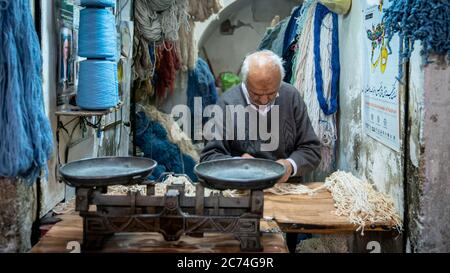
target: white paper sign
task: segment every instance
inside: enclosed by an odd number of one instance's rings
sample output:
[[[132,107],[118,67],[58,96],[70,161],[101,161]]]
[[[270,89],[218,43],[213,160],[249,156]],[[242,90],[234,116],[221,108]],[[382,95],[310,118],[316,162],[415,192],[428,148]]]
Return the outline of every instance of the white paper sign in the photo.
[[[364,29],[365,33],[363,35],[365,51],[364,66],[363,99],[363,123],[365,133],[380,142],[397,151],[400,151],[400,109],[399,104],[400,100],[398,91],[399,83],[397,79],[399,68],[399,40],[398,36],[394,37],[390,43],[392,54],[389,54],[387,39],[385,36],[384,25],[382,21],[383,14],[382,10],[388,6],[390,1],[377,1],[384,4],[375,4],[364,1],[365,3],[365,8],[363,12],[364,20]]]

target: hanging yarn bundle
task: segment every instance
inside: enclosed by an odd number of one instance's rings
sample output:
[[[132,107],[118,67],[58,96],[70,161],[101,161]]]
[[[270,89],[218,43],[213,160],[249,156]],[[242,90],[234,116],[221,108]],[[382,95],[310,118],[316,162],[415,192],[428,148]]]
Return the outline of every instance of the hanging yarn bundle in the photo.
[[[322,160],[319,169],[323,171],[327,171],[331,169],[335,156],[335,149],[337,137],[336,120],[336,114],[338,107],[338,83],[340,72],[338,30],[338,24],[337,15],[330,12],[327,8],[316,1],[307,1],[298,20],[298,33],[301,34],[298,43],[298,48],[294,58],[292,83],[299,91],[307,106],[310,119],[313,127],[322,144],[321,155],[322,153]]]
[[[160,101],[166,98],[168,94],[167,91],[172,95],[175,87],[176,73],[181,67],[180,58],[173,43],[167,42],[163,42],[165,43],[157,48],[157,54],[158,64],[156,67],[156,73],[157,77],[156,82],[156,95],[159,101]]]
[[[189,70],[194,70],[197,62],[198,56],[198,52],[194,36],[195,22],[191,19],[189,19],[189,28],[181,27],[179,33],[179,41],[177,44],[178,48],[177,49],[180,54],[181,58],[181,68],[183,72],[187,72]]]
[[[193,158],[197,163],[199,160],[199,155],[192,142],[191,138],[184,133],[179,126],[173,119],[172,116],[159,111],[156,107],[151,105],[137,107],[144,112],[154,120],[159,123],[165,128],[167,132],[168,140],[179,147],[182,153],[187,155]]]
[[[399,35],[401,40],[400,53],[400,74],[399,79],[403,78],[403,63],[409,59],[414,48],[414,41],[421,41],[422,48],[421,53],[427,60],[430,54],[446,55],[450,61],[450,0],[390,0],[391,4],[384,12],[383,20],[385,23],[386,35],[389,44],[395,34]]]
[[[143,152],[145,157],[153,159],[158,161],[158,165],[152,174],[151,179],[155,180],[159,178],[162,173],[167,172],[173,172],[179,174],[186,174],[194,181],[198,180],[194,172],[194,169],[196,162],[190,155],[184,154],[178,146],[170,141],[168,137],[168,131],[173,128],[166,128],[149,114],[143,111],[139,111],[136,116],[137,120],[136,140],[136,144]]]
[[[265,35],[258,48],[259,50],[263,50],[265,49],[270,50],[277,54],[281,54],[281,47],[282,49],[280,36],[284,35],[283,31],[285,30],[288,22],[289,18],[286,18],[281,21],[277,23],[274,27],[268,28]]]
[[[116,61],[117,57],[117,35],[115,25],[115,17],[110,11],[105,8],[112,5],[111,1],[86,0],[82,2],[87,7],[80,11],[79,55],[89,59],[80,63],[79,84],[77,94],[77,104],[80,108],[90,110],[102,110],[111,108],[119,104],[117,65]]]
[[[189,13],[194,21],[204,22],[214,14],[216,14],[222,9],[222,5],[220,1],[221,0],[189,0]]]
[[[49,121],[45,113],[44,108],[41,73],[42,69],[42,61],[38,37],[35,29],[30,7],[30,0],[1,0],[0,5],[0,108],[0,177],[24,178],[30,184],[34,183],[40,175],[42,170],[47,170],[47,162],[51,156],[53,144],[53,136]]]
[[[152,98],[155,94],[158,102],[161,103],[166,99],[168,94],[172,94],[175,87],[176,77],[179,70],[186,71],[194,68],[197,56],[193,35],[193,21],[188,19],[188,0],[154,0],[150,1],[138,0],[134,4],[136,26],[135,27],[133,76],[135,92],[143,99]]]
[[[215,79],[207,63],[203,59],[199,58],[196,66],[194,70],[189,72],[188,84],[187,93],[187,104],[191,111],[191,135],[192,139],[196,139],[194,137],[197,133],[202,135],[202,132],[194,132],[195,127],[194,124],[194,118],[201,118],[203,117],[195,117],[196,110],[195,107],[195,98],[202,98],[202,103],[201,114],[207,106],[216,104],[218,99],[218,95],[215,83]],[[203,126],[207,122],[208,118],[203,118],[202,122]]]
[[[159,42],[163,40],[174,42],[179,40],[178,33],[181,25],[188,26],[188,4],[187,0],[136,0],[134,4],[136,27],[136,35],[145,39],[148,43]]]

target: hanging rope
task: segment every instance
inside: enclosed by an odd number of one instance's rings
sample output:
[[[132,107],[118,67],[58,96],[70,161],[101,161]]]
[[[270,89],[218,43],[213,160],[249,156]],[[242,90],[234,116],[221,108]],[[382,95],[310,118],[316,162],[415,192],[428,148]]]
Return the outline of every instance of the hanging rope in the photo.
[[[214,14],[216,14],[222,9],[222,5],[220,0],[189,0],[189,13],[194,21],[197,21],[204,22]]]
[[[174,41],[179,41],[178,33],[181,26],[182,25],[188,26],[188,4],[187,0],[160,0],[158,1],[136,0],[134,4],[136,25],[137,36],[143,36],[147,42],[160,42],[161,40]]]
[[[421,41],[422,48],[421,53],[427,60],[430,54],[446,55],[450,61],[450,0],[390,0],[391,4],[384,12],[383,19],[385,23],[386,35],[389,44],[395,34],[399,34],[401,43],[400,50],[400,64],[399,79],[403,79],[403,64],[410,58],[414,48],[415,41]]]
[[[134,39],[133,76],[135,91],[142,100],[157,96],[158,103],[162,103],[167,96],[169,90],[171,95],[174,91],[177,72],[181,69],[186,72],[190,68],[194,69],[197,56],[196,46],[194,42],[193,24],[192,20],[188,20],[189,3],[188,0],[176,0],[156,1],[136,0],[134,5],[135,13],[135,30],[136,34]]]
[[[0,177],[24,177],[29,184],[33,184],[40,175],[42,169],[47,170],[47,162],[50,158],[52,152],[53,142],[52,132],[49,121],[45,113],[42,92],[42,81],[41,77],[42,65],[41,52],[28,0],[0,0],[0,7],[0,118],[1,127],[0,132]]]
[[[168,94],[167,91],[171,94],[174,92],[176,76],[177,71],[180,70],[181,66],[179,56],[173,43],[168,42],[164,42],[163,45],[158,46],[157,50],[157,54],[158,64],[156,67],[156,73],[157,77],[156,82],[156,96],[160,102],[166,98]]]
[[[339,69],[338,30],[337,21],[327,9],[316,1],[308,1],[298,20],[299,24],[303,24],[302,28],[299,27],[300,36],[297,51],[294,57],[292,84],[298,89],[307,107],[312,126],[322,145],[321,150],[322,160],[318,168],[323,171],[329,171],[332,167],[335,157],[335,151],[337,136],[336,119],[338,88]]]
[[[199,155],[192,142],[191,138],[184,133],[184,132],[174,120],[172,116],[159,111],[155,106],[148,105],[146,106],[142,106],[142,110],[150,117],[154,120],[159,123],[165,128],[167,132],[168,140],[179,147],[182,153],[187,155],[193,158],[197,163],[199,160]]]
[[[189,19],[189,28],[181,27],[179,33],[179,40],[178,44],[179,50],[181,56],[182,70],[183,72],[187,72],[189,70],[194,70],[197,62],[198,56],[198,52],[195,40],[194,35],[195,22],[191,19]]]

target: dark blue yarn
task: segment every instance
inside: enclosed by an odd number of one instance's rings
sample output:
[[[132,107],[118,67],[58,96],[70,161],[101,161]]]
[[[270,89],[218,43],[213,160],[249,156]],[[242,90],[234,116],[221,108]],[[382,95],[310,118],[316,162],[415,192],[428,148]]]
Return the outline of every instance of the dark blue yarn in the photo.
[[[296,40],[294,40],[291,45],[285,53],[284,52],[283,58],[284,62],[284,66],[286,73],[285,78],[282,80],[287,83],[291,83],[291,81],[293,73],[293,63],[296,51],[295,50],[298,41]]]
[[[167,131],[160,123],[154,121],[143,112],[138,112],[137,118],[136,145],[144,152],[144,157],[152,159],[158,162],[158,166],[151,175],[150,179],[155,180],[159,178],[163,172],[172,172],[178,174],[185,174],[189,176],[192,181],[197,181],[197,177],[194,172],[194,168],[196,164],[195,160],[188,155],[182,154],[179,147],[168,140]]]
[[[289,20],[286,30],[284,38],[283,49],[283,56],[286,55],[292,44],[297,38],[297,30],[298,26],[297,21],[298,17],[301,15],[302,5],[300,5],[294,9]]]
[[[215,83],[215,79],[207,63],[203,59],[199,58],[197,62],[196,66],[194,70],[189,72],[188,84],[187,95],[187,104],[191,111],[191,116],[193,120],[194,116],[194,100],[197,96],[202,98],[202,113],[205,108],[210,105],[216,104],[218,99],[218,95]],[[207,122],[208,118],[203,118],[203,125]],[[194,130],[191,130],[192,134],[191,138],[193,139]],[[193,127],[194,122],[191,122]]]
[[[330,107],[327,102],[324,96],[324,89],[320,50],[321,46],[320,36],[322,23],[324,19],[331,11],[323,5],[319,3],[316,8],[314,23],[314,49],[315,69],[316,91],[320,106],[323,112],[327,115],[331,115],[337,112],[338,108],[338,98],[339,84],[340,70],[339,47],[338,18],[337,14],[333,13],[332,51],[331,67],[332,71]],[[327,44],[322,46],[328,46]]]

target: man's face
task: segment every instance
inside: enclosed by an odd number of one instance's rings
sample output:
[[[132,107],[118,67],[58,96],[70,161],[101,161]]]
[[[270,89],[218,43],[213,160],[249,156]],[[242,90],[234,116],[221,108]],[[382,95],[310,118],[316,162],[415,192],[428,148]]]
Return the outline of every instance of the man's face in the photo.
[[[276,98],[279,91],[281,80],[281,76],[279,71],[260,71],[256,70],[249,73],[247,80],[246,86],[250,97],[251,102],[256,106],[265,106],[273,102]]]

